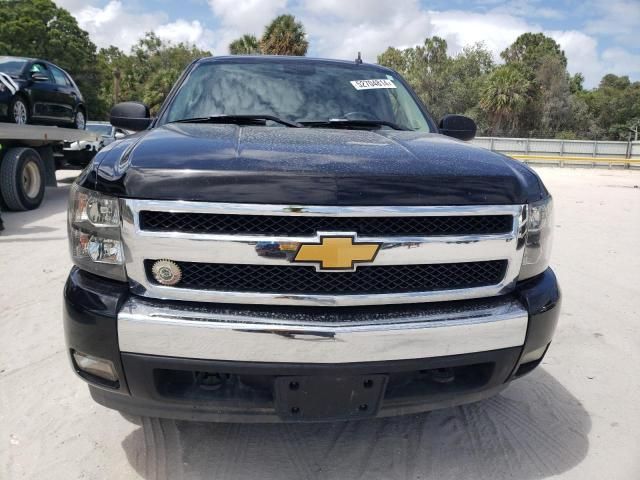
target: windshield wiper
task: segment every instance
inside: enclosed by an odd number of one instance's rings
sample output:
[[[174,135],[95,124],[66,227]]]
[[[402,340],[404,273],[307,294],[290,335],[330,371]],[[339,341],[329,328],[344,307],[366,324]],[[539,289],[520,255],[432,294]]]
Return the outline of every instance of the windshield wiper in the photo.
[[[200,123],[223,124],[234,124],[257,125],[265,125],[267,121],[271,121],[277,123],[290,127],[296,128],[300,128],[304,125],[295,122],[282,119],[272,115],[216,115],[212,116],[190,118],[178,120],[168,123]]]
[[[395,130],[400,130],[407,131],[409,129],[392,122],[384,120],[356,119],[348,119],[336,118],[323,121],[305,121],[299,122],[301,125],[311,127],[345,128],[356,127],[369,127],[367,126],[376,127],[387,126]]]

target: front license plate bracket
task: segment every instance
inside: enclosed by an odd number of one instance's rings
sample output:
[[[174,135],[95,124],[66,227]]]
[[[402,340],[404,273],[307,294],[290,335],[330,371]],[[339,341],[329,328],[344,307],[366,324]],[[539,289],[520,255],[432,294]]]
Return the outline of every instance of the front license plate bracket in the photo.
[[[372,417],[377,413],[387,384],[387,375],[379,374],[372,375],[342,376],[295,376],[279,377],[274,381],[276,410],[279,416],[288,421],[318,421],[345,420]]]

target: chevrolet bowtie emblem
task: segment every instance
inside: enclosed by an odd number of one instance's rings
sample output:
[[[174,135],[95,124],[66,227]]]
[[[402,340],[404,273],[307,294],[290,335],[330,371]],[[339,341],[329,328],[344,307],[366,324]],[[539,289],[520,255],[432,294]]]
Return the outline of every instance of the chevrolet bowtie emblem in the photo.
[[[294,262],[310,262],[319,264],[319,270],[353,270],[356,263],[373,261],[380,247],[380,244],[374,243],[354,243],[354,237],[350,236],[346,237],[321,236],[320,240],[320,244],[301,244],[294,258]]]

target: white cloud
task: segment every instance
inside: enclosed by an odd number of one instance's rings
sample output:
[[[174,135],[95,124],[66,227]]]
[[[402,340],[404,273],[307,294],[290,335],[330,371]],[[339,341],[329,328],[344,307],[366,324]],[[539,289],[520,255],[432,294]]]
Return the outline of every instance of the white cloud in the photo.
[[[283,12],[288,0],[207,0],[213,13],[218,19],[220,25],[216,30],[213,48],[216,54],[228,54],[228,45],[237,38],[245,34],[253,34],[260,38],[266,24],[277,15]]]
[[[388,0],[324,0],[320,1],[316,0],[304,0],[302,4],[305,11],[312,15],[328,15],[339,19],[343,21],[347,20],[353,22],[371,24],[385,23],[391,16],[395,16],[399,13],[407,17],[420,10],[419,3],[415,0],[397,0],[393,2],[393,8],[390,8],[390,4]]]
[[[519,35],[528,31],[539,31],[540,27],[536,25],[531,25],[522,19],[512,15],[492,12],[486,13],[473,13],[458,11],[447,11],[443,12],[431,12],[434,34],[441,36],[447,40],[452,51],[459,51],[465,46],[481,42],[493,53],[498,60],[500,52],[510,45]]]
[[[94,1],[88,0],[56,0],[55,2],[57,6],[65,9],[73,13],[74,12],[78,11],[89,4],[95,3]]]
[[[399,9],[392,14],[387,14],[386,18],[376,17],[363,18],[356,22],[349,18],[334,19],[330,21],[325,17],[304,13],[300,15],[308,33],[314,54],[325,57],[347,59],[354,59],[360,50],[365,61],[375,62],[378,54],[382,53],[387,47],[392,46],[400,48],[412,46],[423,43],[425,38],[431,34],[432,28],[428,12],[412,9]],[[415,2],[405,2],[410,5]]]
[[[556,40],[564,51],[567,58],[567,69],[572,74],[580,72],[585,78],[585,85],[589,88],[596,86],[600,79],[604,74],[605,67],[602,63],[598,53],[598,44],[596,39],[584,33],[577,31],[553,31],[548,34]]]
[[[618,75],[627,75],[633,78],[640,78],[640,55],[620,47],[608,48],[599,53],[597,38],[578,31],[548,32],[561,46],[568,58],[568,69],[570,73],[582,73],[585,78],[585,87],[590,88],[596,87],[601,79],[605,74],[612,73]]]
[[[93,42],[99,47],[106,47],[113,45],[127,51],[147,32],[153,31],[161,38],[175,43],[184,42],[193,44],[202,49],[212,50],[211,39],[213,35],[199,20],[188,21],[183,19],[178,19],[172,22],[168,22],[168,17],[164,12],[140,13],[131,12],[121,0],[111,0],[103,8],[75,0],[63,0],[60,4],[65,8],[69,8],[71,12],[76,18],[80,27],[88,31]]]
[[[640,61],[636,37],[640,22],[640,2],[636,0],[589,0],[573,13],[584,19],[584,29],[561,30],[544,30],[537,20],[561,18],[565,13],[556,4],[551,8],[538,0],[512,0],[498,4],[493,0],[483,0],[489,10],[482,12],[455,10],[432,11],[425,8],[420,0],[364,0],[206,0],[213,17],[195,19],[171,18],[159,9],[140,13],[124,1],[114,0],[57,0],[59,5],[69,9],[98,46],[103,47],[113,44],[127,51],[147,31],[155,31],[161,38],[176,42],[188,42],[219,54],[226,54],[231,41],[248,32],[260,37],[266,24],[277,15],[286,12],[294,14],[305,26],[310,43],[310,54],[323,57],[353,59],[360,50],[365,61],[373,62],[389,45],[401,48],[422,44],[426,37],[438,35],[446,39],[452,54],[467,46],[482,41],[498,61],[500,52],[524,32],[542,32],[555,38],[566,52],[570,73],[583,72],[586,87],[595,87],[604,73],[628,74],[636,79],[640,77]],[[215,16],[216,30],[212,32],[208,26]],[[620,45],[602,43],[607,39],[616,40]]]
[[[90,5],[82,7],[79,11],[71,11],[79,22],[80,27],[88,31],[93,42],[100,47],[106,47],[114,45],[122,49],[127,50],[141,38],[145,32],[156,30],[160,25],[167,22],[167,15],[161,12],[138,14],[128,12],[120,0],[111,0],[102,8]]]
[[[239,34],[248,33],[260,35],[266,23],[287,6],[287,0],[209,0],[209,4],[212,11],[220,20],[221,24],[225,27],[233,27],[237,30]]]
[[[613,48],[605,49],[602,54],[602,58],[607,66],[607,70],[606,73],[613,73],[619,75],[627,75],[636,79],[640,78],[640,54],[629,52],[629,51],[619,47],[615,47]]]
[[[177,21],[161,25],[155,29],[155,33],[161,38],[169,41],[173,43],[186,43],[195,45],[199,48],[205,50],[214,50],[211,41],[215,33],[210,30],[206,29],[200,21],[196,20],[190,22],[179,18]]]
[[[594,17],[586,23],[585,29],[588,33],[612,37],[621,43],[625,43],[637,46],[638,36],[638,30],[640,27],[640,2],[637,0],[593,0],[587,3],[586,7],[593,13]]]
[[[491,2],[491,4],[495,4],[497,6],[491,11],[494,13],[500,13],[530,18],[560,19],[565,17],[565,14],[561,11],[544,5],[540,5],[540,0],[512,0],[505,3],[501,2]]]

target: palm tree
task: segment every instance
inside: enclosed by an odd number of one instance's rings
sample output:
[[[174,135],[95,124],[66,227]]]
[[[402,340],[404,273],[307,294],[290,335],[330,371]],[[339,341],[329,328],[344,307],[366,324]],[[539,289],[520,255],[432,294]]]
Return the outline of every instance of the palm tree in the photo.
[[[260,54],[260,46],[257,38],[254,35],[246,34],[241,37],[235,40],[229,44],[229,50],[232,55],[253,55]]]
[[[489,77],[480,97],[480,107],[487,112],[491,125],[492,133],[505,128],[515,129],[518,125],[519,117],[527,106],[530,83],[520,70],[510,65],[504,65],[496,69]]]
[[[286,14],[277,17],[267,26],[260,42],[260,48],[263,54],[278,55],[289,55],[304,56],[308,48],[304,27],[301,22],[297,22],[294,16]]]

